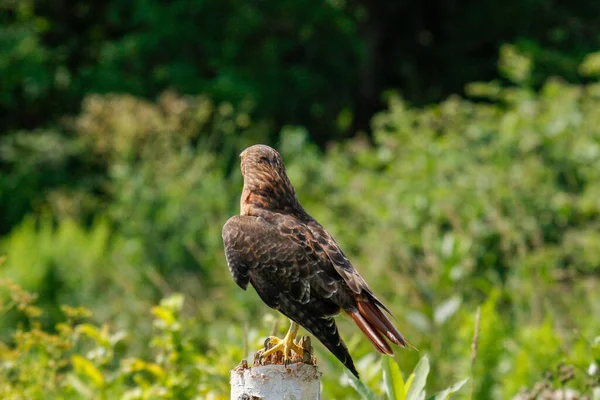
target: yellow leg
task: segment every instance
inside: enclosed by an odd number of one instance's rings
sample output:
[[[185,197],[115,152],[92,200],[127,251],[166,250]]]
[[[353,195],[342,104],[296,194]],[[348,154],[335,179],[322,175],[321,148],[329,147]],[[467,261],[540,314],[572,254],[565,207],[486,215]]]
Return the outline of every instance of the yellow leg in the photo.
[[[290,359],[290,352],[293,350],[299,357],[303,357],[303,348],[297,345],[294,341],[297,335],[299,329],[299,325],[292,321],[290,328],[287,333],[283,340],[273,336],[268,339],[265,343],[265,345],[271,344],[273,347],[267,350],[261,355],[261,359],[269,356],[277,352],[282,352],[284,357],[284,363],[287,364]]]

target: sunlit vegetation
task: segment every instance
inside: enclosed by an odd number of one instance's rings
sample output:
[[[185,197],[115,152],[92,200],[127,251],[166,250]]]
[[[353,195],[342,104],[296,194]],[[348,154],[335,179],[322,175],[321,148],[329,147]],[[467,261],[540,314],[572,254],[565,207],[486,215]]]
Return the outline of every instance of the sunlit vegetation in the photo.
[[[529,85],[532,62],[510,45],[502,50],[501,70],[506,83],[480,82],[467,85],[468,98],[453,96],[439,103],[421,107],[409,106],[399,95],[389,94],[387,108],[372,118],[372,139],[362,137],[331,143],[324,151],[312,143],[304,127],[286,126],[276,142],[270,141],[269,125],[254,119],[244,106],[166,91],[155,102],[120,94],[86,96],[79,113],[45,129],[11,132],[0,137],[0,157],[5,168],[0,177],[0,201],[8,232],[0,239],[2,289],[0,300],[0,398],[175,398],[228,399],[228,371],[256,350],[272,329],[285,330],[285,320],[262,304],[253,291],[243,292],[232,281],[224,261],[220,231],[227,218],[237,212],[242,183],[236,156],[250,143],[267,142],[280,149],[303,206],[331,232],[365,278],[395,314],[399,328],[420,351],[398,349],[394,360],[383,361],[351,323],[340,316],[341,330],[361,374],[363,387],[352,381],[341,365],[316,344],[318,364],[323,373],[323,397],[340,399],[394,394],[403,400],[405,383],[423,381],[418,391],[432,395],[468,378],[458,393],[476,399],[511,398],[519,393],[534,396],[542,390],[567,388],[589,398],[600,385],[600,97],[598,55],[589,56],[579,70],[590,82],[574,85],[553,77],[536,90]],[[420,374],[427,362],[426,383]]]

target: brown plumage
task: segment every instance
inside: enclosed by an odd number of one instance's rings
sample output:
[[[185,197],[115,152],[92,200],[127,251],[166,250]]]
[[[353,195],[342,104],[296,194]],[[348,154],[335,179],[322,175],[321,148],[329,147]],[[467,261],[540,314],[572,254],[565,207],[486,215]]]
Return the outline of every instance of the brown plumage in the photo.
[[[354,375],[358,375],[346,346],[340,336],[333,317],[342,310],[350,316],[379,352],[392,356],[393,352],[388,341],[403,347],[409,344],[385,314],[388,310],[376,297],[331,236],[318,222],[308,215],[299,203],[279,153],[266,145],[254,145],[241,153],[241,168],[244,179],[244,186],[240,202],[241,215],[230,218],[223,227],[223,237],[227,262],[234,281],[245,290],[250,282],[266,305],[279,311],[302,326],[322,342]]]

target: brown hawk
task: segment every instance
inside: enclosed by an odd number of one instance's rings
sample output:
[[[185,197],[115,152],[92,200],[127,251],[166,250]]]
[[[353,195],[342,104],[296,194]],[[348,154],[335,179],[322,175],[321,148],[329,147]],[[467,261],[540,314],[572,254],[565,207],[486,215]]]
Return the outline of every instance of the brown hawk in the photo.
[[[281,312],[291,320],[291,326],[284,340],[272,337],[269,342],[275,346],[262,355],[266,356],[281,350],[286,361],[291,350],[302,356],[302,349],[294,342],[299,324],[317,338],[358,378],[358,374],[346,346],[339,334],[334,318],[341,310],[350,316],[379,352],[393,356],[393,352],[387,340],[404,347],[409,345],[384,312],[390,312],[375,296],[365,281],[354,268],[330,234],[302,208],[298,200],[279,153],[266,145],[253,145],[240,154],[244,185],[240,202],[241,214],[230,218],[223,227],[222,235],[228,266],[235,282],[245,290],[250,282],[262,300],[269,306]]]

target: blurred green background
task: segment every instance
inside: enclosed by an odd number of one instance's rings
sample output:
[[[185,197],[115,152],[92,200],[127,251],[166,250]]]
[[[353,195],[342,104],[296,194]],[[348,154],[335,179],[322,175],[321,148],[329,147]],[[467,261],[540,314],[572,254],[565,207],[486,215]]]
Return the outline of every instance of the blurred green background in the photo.
[[[420,352],[398,349],[395,359],[406,376],[424,354],[432,364],[427,387],[430,394],[466,377],[470,381],[455,397],[481,399],[537,398],[543,390],[566,388],[588,398],[600,399],[600,52],[600,6],[596,0],[579,0],[564,4],[547,0],[390,2],[330,0],[233,0],[163,1],[0,0],[0,397],[9,398],[228,399],[228,371],[256,350],[272,329],[284,333],[288,322],[263,304],[252,290],[243,293],[232,281],[223,256],[221,226],[238,211],[242,184],[237,154],[252,143],[267,143],[281,151],[303,207],[330,231],[377,294],[395,314],[399,328]],[[343,316],[339,324],[366,386],[383,395],[381,357]],[[323,372],[323,397],[329,399],[360,398],[338,362],[317,345],[319,367]]]

